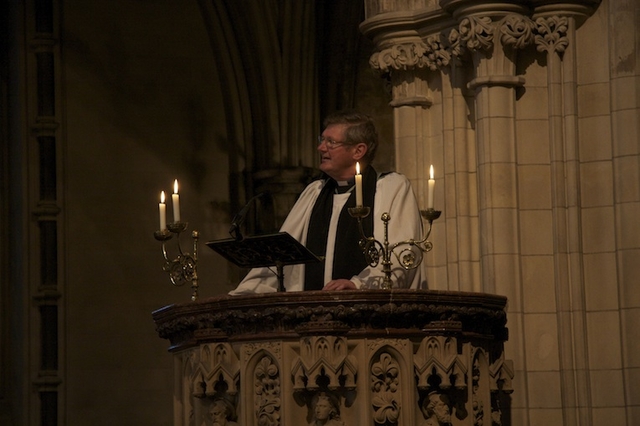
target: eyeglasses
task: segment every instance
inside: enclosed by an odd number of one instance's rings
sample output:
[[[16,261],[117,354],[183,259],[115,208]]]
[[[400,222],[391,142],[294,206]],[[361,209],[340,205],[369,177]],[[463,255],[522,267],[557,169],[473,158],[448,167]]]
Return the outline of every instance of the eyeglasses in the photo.
[[[336,141],[330,138],[321,136],[320,134],[317,139],[319,147],[323,142],[326,143],[327,149],[331,150],[343,145],[350,145],[346,142],[342,142]]]

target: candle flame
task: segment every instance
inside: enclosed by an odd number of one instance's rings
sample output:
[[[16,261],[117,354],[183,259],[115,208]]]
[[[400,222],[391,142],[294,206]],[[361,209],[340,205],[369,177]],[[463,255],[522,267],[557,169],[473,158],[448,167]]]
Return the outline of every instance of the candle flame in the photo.
[[[161,191],[160,201],[161,203],[165,203],[165,192],[163,191]]]
[[[175,179],[174,184],[174,194],[178,194],[178,181],[179,180]]]
[[[357,162],[356,165],[356,174],[360,174],[360,169],[359,162]]]
[[[430,167],[430,179],[434,179],[434,169],[432,164]]]

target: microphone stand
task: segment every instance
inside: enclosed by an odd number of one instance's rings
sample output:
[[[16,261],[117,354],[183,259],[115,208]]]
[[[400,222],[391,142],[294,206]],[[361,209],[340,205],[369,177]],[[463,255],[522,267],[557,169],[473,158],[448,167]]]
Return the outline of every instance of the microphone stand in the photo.
[[[264,196],[269,193],[265,191],[256,195],[252,197],[234,217],[232,220],[231,225],[228,233],[238,241],[242,241],[243,237],[241,233],[240,226],[243,223],[250,206],[254,203],[255,200]]]

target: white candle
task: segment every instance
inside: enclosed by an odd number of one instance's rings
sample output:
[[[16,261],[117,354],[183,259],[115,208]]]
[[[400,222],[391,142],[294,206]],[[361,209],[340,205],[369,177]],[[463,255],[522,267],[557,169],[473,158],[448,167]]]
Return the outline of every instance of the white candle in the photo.
[[[360,172],[360,169],[359,162],[357,162],[356,165],[355,185],[356,191],[356,206],[359,207],[363,206],[362,184],[362,176]]]
[[[163,190],[160,195],[159,212],[160,229],[161,231],[165,229],[166,229],[166,210],[165,197],[165,193]]]
[[[428,181],[428,208],[433,210],[434,206],[434,186],[435,188],[434,172],[433,165],[431,165],[430,168],[430,177]]]
[[[178,187],[178,183],[177,178],[174,182],[174,193],[172,194],[173,210],[173,214],[174,222],[177,222],[176,223],[180,221],[180,209],[179,200]]]

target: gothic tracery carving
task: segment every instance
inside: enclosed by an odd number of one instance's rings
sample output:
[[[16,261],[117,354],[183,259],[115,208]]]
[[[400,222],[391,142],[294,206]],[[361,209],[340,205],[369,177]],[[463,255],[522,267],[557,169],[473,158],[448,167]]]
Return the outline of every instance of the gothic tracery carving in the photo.
[[[261,342],[259,343],[247,343],[243,345],[243,350],[246,357],[248,358],[258,351],[264,349],[268,350],[270,354],[274,356],[279,359],[281,358],[281,345],[277,342]]]
[[[291,372],[294,383],[294,389],[298,391],[306,389],[318,389],[322,377],[326,383],[328,389],[335,390],[340,388],[349,389],[354,389],[356,381],[357,365],[355,357],[348,355],[347,338],[335,336],[309,336],[302,339],[300,345],[300,355],[293,365]]]
[[[217,394],[224,393],[230,395],[235,395],[238,391],[237,383],[239,379],[240,371],[240,364],[236,355],[228,343],[216,343],[212,344],[203,345],[191,351],[187,359],[191,366],[192,375],[191,373],[192,392],[194,396],[201,398],[207,396],[211,397]]]
[[[455,337],[447,336],[431,336],[423,339],[414,357],[414,365],[418,388],[428,390],[431,388],[430,379],[433,376],[437,376],[439,380],[439,387],[446,390],[452,386],[459,389],[464,389],[466,385],[467,364],[462,356],[458,355],[457,340]]]
[[[503,354],[489,366],[490,384],[490,389],[493,391],[500,391],[509,393],[513,391],[512,383],[512,379],[514,376],[513,361],[504,359],[504,354]]]

